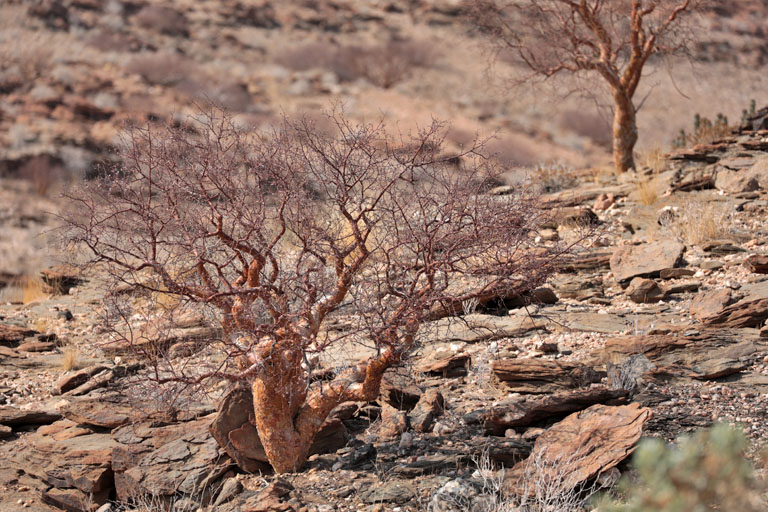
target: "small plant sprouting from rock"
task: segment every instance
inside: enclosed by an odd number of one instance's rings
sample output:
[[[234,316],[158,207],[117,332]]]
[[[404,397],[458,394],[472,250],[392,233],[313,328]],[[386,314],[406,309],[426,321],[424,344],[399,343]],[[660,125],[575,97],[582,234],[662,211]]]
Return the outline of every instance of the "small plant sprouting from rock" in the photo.
[[[745,456],[747,440],[743,432],[723,424],[719,424],[690,436],[682,437],[674,447],[659,439],[649,439],[642,442],[634,454],[633,462],[637,475],[637,481],[625,479],[620,484],[621,502],[610,502],[605,498],[598,508],[602,512],[672,512],[687,511],[694,512],[714,510],[747,512],[765,509],[760,500],[752,466]]]
[[[729,124],[727,116],[718,112],[716,119],[713,121],[706,117],[702,117],[698,112],[694,116],[692,133],[688,134],[682,128],[678,137],[674,139],[672,145],[676,148],[682,148],[704,143],[710,143],[727,136],[731,133],[732,128]]]

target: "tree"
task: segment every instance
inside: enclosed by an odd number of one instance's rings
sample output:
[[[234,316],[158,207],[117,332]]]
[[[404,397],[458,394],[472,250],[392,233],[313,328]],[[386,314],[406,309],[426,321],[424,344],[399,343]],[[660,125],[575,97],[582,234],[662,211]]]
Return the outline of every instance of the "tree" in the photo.
[[[444,127],[438,123],[410,138],[391,139],[382,125],[354,124],[334,114],[338,137],[323,135],[308,121],[288,122],[267,137],[239,131],[227,117],[214,113],[175,129],[135,128],[127,133],[123,151],[123,165],[71,194],[72,208],[65,216],[68,240],[80,244],[113,280],[152,294],[175,297],[161,304],[171,312],[191,306],[215,313],[224,334],[221,340],[210,340],[224,355],[204,367],[157,365],[156,380],[196,385],[223,378],[252,388],[255,423],[269,461],[277,472],[297,471],[305,463],[312,441],[331,410],[341,402],[375,400],[385,369],[402,361],[416,347],[420,329],[426,320],[456,313],[456,303],[493,292],[504,297],[540,285],[552,271],[554,251],[534,246],[533,239],[544,215],[532,199],[520,193],[503,196],[484,195],[493,173],[476,145],[458,158],[467,162],[464,169],[456,169],[456,159],[440,154]],[[333,370],[331,380],[314,378],[318,360],[330,347],[354,343],[367,345],[371,357]],[[127,309],[118,316],[130,324],[132,312]]]
[[[634,168],[633,150],[638,138],[636,116],[638,107],[634,100],[646,64],[653,55],[683,50],[686,40],[681,33],[681,20],[694,9],[695,0],[477,0],[469,10],[471,19],[501,47],[510,50],[530,72],[526,79],[541,78],[545,79],[561,74],[570,73],[574,75],[589,74],[600,76],[608,86],[613,102],[613,125],[612,140],[614,164],[619,173]]]

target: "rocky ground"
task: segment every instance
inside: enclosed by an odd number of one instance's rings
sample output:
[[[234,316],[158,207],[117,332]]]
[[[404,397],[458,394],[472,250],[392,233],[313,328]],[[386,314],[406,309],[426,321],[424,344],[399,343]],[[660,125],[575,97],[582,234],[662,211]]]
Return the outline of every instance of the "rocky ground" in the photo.
[[[247,421],[248,391],[216,388],[206,395],[181,397],[145,385],[148,368],[118,345],[106,344],[98,307],[102,294],[99,278],[59,266],[44,272],[37,296],[12,298],[0,308],[0,427],[4,459],[0,475],[0,510],[116,510],[111,501],[140,496],[152,510],[151,500],[173,501],[176,510],[266,511],[395,510],[477,510],[495,496],[494,489],[514,490],[535,477],[541,453],[554,454],[575,480],[609,488],[627,468],[627,454],[641,436],[674,437],[720,421],[743,427],[756,453],[768,443],[768,349],[764,324],[768,316],[768,237],[762,221],[768,208],[768,130],[738,133],[725,140],[671,153],[660,167],[620,176],[582,176],[569,187],[541,198],[558,213],[541,237],[568,239],[587,224],[597,233],[565,261],[546,289],[539,290],[525,308],[507,299],[508,310],[482,313],[483,309],[428,324],[423,333],[423,348],[407,367],[390,370],[377,402],[340,404],[324,427],[304,473],[271,476],[255,431]],[[217,330],[191,318],[163,340],[177,359],[207,357],[200,340],[215,337]],[[501,186],[488,193],[501,195],[509,189]]]
[[[754,459],[768,443],[768,332],[763,325],[768,317],[768,126],[760,116],[750,128],[712,143],[645,158],[640,171],[616,177],[601,166],[608,161],[604,121],[573,96],[549,102],[540,88],[509,93],[502,78],[516,69],[500,57],[489,81],[482,39],[460,21],[460,1],[224,1],[8,0],[0,3],[0,450],[0,510],[118,510],[131,497],[149,511],[171,506],[176,511],[491,510],[498,497],[538,478],[543,453],[553,456],[567,481],[608,489],[628,470],[627,454],[641,436],[673,438],[719,421],[741,426],[750,438]],[[124,122],[176,122],[212,101],[227,108],[240,125],[267,130],[283,115],[318,115],[339,99],[352,119],[383,117],[392,126],[406,131],[435,117],[450,120],[449,151],[471,141],[475,133],[499,135],[487,148],[516,175],[523,168],[545,193],[542,204],[558,213],[541,232],[542,242],[576,239],[584,229],[594,232],[534,297],[507,299],[500,311],[468,304],[464,315],[426,325],[419,354],[406,367],[390,370],[378,401],[340,404],[326,424],[304,473],[272,476],[254,430],[247,421],[248,393],[219,387],[198,395],[151,386],[145,361],[110,341],[101,318],[104,287],[97,269],[87,275],[57,264],[70,248],[53,248],[58,191],[71,179],[95,175],[111,159]],[[653,63],[644,85],[653,93],[639,116],[644,148],[669,141],[698,111],[711,117],[723,110],[733,120],[763,88],[768,50],[763,32],[764,2],[742,0],[708,10],[699,20],[693,70],[665,76],[668,63]],[[201,340],[215,339],[219,332],[201,318],[189,317],[160,340],[175,360],[193,362],[209,356]],[[488,192],[506,194],[510,184]],[[687,101],[672,93],[683,88]]]

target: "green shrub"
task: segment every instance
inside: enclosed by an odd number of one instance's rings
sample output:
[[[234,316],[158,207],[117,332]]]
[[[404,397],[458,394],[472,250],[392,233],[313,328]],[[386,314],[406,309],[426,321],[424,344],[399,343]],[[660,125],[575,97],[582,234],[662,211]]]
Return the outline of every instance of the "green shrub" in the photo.
[[[744,456],[748,441],[742,431],[721,424],[680,439],[673,447],[658,439],[644,440],[635,452],[633,463],[638,478],[634,481],[624,479],[619,486],[619,492],[623,498],[621,503],[605,499],[598,509],[601,512],[702,512],[714,510],[746,512],[765,508],[760,506],[752,465]]]

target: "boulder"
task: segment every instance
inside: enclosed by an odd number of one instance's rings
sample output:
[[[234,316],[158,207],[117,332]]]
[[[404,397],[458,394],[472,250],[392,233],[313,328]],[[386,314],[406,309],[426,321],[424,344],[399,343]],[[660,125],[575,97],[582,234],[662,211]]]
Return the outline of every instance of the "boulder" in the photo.
[[[380,398],[385,402],[393,407],[406,411],[412,409],[420,399],[422,394],[421,390],[407,368],[403,367],[393,367],[386,370],[383,376],[380,388]]]
[[[214,415],[210,415],[190,421],[177,423],[145,421],[125,425],[113,431],[115,446],[111,452],[116,492],[119,499],[125,500],[132,496],[150,494],[161,497],[170,497],[178,494],[193,495],[203,489],[207,489],[231,467],[232,462],[220,449],[217,442],[210,434],[208,429]]]
[[[761,350],[754,340],[743,340],[743,332],[720,329],[706,329],[700,332],[686,336],[662,335],[625,336],[606,340],[605,345],[596,355],[596,360],[609,361],[622,360],[630,356],[641,354],[655,367],[651,374],[660,375],[667,379],[674,377],[680,378],[715,379],[736,373],[744,369],[757,358]]]
[[[665,294],[655,281],[648,278],[634,277],[625,291],[628,297],[635,303],[652,303],[657,302],[663,299]]]
[[[222,449],[233,459],[240,468],[247,472],[266,471],[271,470],[265,451],[259,437],[257,429],[250,419],[253,415],[253,405],[251,391],[244,387],[236,387],[230,391],[220,404],[217,412],[212,418],[208,428],[211,435]],[[316,435],[309,454],[334,452],[342,447],[347,443],[348,435],[344,424],[337,418],[329,417],[323,424]]]
[[[644,425],[652,416],[651,410],[633,403],[625,406],[595,405],[567,417],[539,436],[529,457],[516,465],[504,476],[504,491],[509,494],[520,495],[532,495],[538,482],[555,490],[569,491],[613,468],[626,459],[633,451],[642,434]]]
[[[768,255],[751,255],[744,260],[744,265],[750,272],[762,274],[768,274]]]
[[[14,325],[4,324],[0,324],[0,344],[15,344],[20,342],[26,338],[38,333],[35,330]]]
[[[417,366],[417,370],[423,373],[442,376],[443,377],[456,377],[466,375],[471,363],[471,356],[464,352],[455,352],[437,351],[433,353]]]
[[[382,405],[381,424],[378,434],[380,438],[393,438],[406,431],[409,425],[408,420],[408,415],[404,412],[386,404]]]
[[[691,316],[700,321],[704,321],[719,314],[729,305],[733,302],[733,294],[731,289],[727,288],[722,288],[701,293],[695,296],[690,305],[689,310]]]
[[[410,424],[413,429],[418,432],[430,432],[436,418],[442,414],[445,408],[445,401],[442,395],[437,389],[431,388],[426,391],[414,408],[409,414]]]
[[[715,186],[717,189],[730,194],[736,194],[760,190],[761,186],[758,178],[754,173],[749,170],[743,170],[733,171],[722,168],[718,170],[715,181]]]
[[[17,426],[32,425],[46,425],[55,422],[61,418],[61,414],[52,410],[23,410],[10,406],[0,406],[0,424],[13,427]]]
[[[86,425],[104,428],[114,429],[129,422],[138,415],[139,411],[132,407],[124,404],[112,403],[103,400],[91,399],[86,399],[82,400],[76,400],[69,403],[61,409],[62,415],[67,418],[81,425]]]
[[[615,279],[620,282],[625,282],[637,277],[658,277],[662,270],[676,267],[680,264],[685,246],[675,241],[666,240],[662,241],[632,246],[633,245],[620,246],[615,250],[610,259],[610,267]]]

